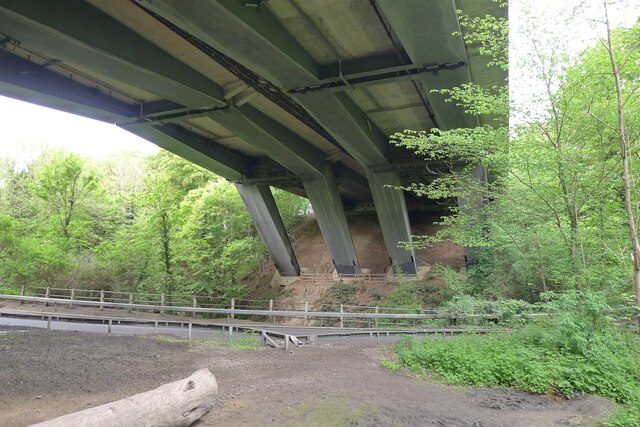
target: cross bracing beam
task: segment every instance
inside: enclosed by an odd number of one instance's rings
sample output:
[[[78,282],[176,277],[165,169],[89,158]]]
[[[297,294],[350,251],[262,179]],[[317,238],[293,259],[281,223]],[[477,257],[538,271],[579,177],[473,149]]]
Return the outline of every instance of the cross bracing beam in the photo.
[[[339,77],[342,75],[346,76],[357,77],[371,76],[390,71],[400,71],[410,69],[414,67],[405,51],[398,53],[387,53],[379,55],[375,55],[353,59],[349,59],[333,63],[320,65],[319,75],[319,79],[324,80]]]
[[[414,80],[420,75],[426,73],[438,73],[456,69],[465,66],[465,61],[459,61],[455,62],[422,66],[405,65],[374,70],[357,74],[344,74],[341,69],[338,77],[332,77],[321,80],[318,84],[290,89],[289,92],[293,94],[317,91],[341,91],[350,90],[358,87],[376,85],[392,82],[406,80]]]
[[[453,2],[442,1],[406,0],[399,2],[395,0],[376,0],[374,7],[379,7],[413,63],[418,64],[433,64],[458,62],[466,58],[465,46],[461,37],[453,34],[459,32],[459,26]],[[440,73],[422,73],[418,77],[426,90],[429,102],[432,107],[438,126],[444,130],[459,127],[474,127],[477,123],[474,118],[465,113],[464,109],[452,102],[446,102],[446,95],[430,92],[434,89],[448,89],[471,81],[470,68],[466,65]]]
[[[178,123],[186,120],[210,116],[214,111],[231,108],[226,105],[224,106],[207,108],[191,109],[180,108],[173,111],[169,110],[168,112],[158,112],[139,117],[129,122],[118,123],[118,125],[126,126],[128,124],[145,123],[152,125],[167,123]]]

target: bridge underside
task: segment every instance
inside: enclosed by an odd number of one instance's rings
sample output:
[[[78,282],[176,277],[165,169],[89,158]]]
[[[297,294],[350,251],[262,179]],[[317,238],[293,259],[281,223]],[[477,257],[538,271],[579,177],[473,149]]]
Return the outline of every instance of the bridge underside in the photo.
[[[405,129],[423,130],[476,125],[457,107],[430,91],[475,80],[486,86],[504,84],[503,73],[489,69],[475,46],[465,46],[460,36],[453,35],[459,28],[454,5],[473,16],[502,13],[491,0],[461,0],[454,2],[415,0],[314,0],[201,0],[193,3],[180,0],[0,0],[0,94],[115,124],[234,182],[279,270],[285,275],[296,275],[300,271],[269,189],[269,185],[309,198],[339,273],[359,272],[360,267],[346,221],[345,210],[364,203],[375,206],[392,266],[410,274],[417,269],[413,253],[399,248],[397,243],[412,241],[407,207],[419,204],[404,193],[389,187],[430,180],[436,167],[425,163],[408,152],[388,144],[389,135]]]

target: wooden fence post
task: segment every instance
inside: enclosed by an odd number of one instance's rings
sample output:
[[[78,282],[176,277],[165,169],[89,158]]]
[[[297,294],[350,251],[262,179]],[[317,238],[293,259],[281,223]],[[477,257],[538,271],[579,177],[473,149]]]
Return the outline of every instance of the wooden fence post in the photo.
[[[378,328],[378,319],[376,316],[375,321],[375,328]],[[377,306],[375,306],[375,314],[378,314],[379,312],[379,307]]]
[[[270,299],[269,302],[269,311],[273,311],[273,299]],[[272,316],[269,316],[269,319],[273,321],[274,325],[276,322],[276,318]]]

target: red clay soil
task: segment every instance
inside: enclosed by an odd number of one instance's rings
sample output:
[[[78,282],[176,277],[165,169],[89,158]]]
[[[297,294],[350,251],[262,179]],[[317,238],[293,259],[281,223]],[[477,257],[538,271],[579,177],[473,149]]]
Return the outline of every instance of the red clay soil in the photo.
[[[0,327],[0,426],[23,426],[130,396],[187,376],[200,368],[206,367],[217,376],[219,393],[214,409],[196,425],[237,426],[463,426],[485,427],[496,426],[543,427],[548,426],[595,426],[613,407],[607,400],[591,396],[565,401],[503,389],[482,389],[454,388],[436,384],[401,373],[388,371],[380,366],[380,360],[388,357],[383,348],[350,346],[313,346],[297,348],[288,354],[281,349],[261,348],[254,351],[240,350],[181,342],[167,342],[144,337],[90,334],[20,328]]]
[[[348,216],[349,227],[360,264],[364,268],[370,268],[372,273],[385,273],[389,266],[389,261],[380,226],[375,214],[359,214]],[[313,269],[318,272],[327,273],[333,271],[333,267],[330,254],[314,217],[309,217],[293,231],[293,246],[300,266]],[[449,242],[441,242],[429,248],[416,251],[416,258],[420,266],[432,265],[436,263],[453,267],[458,270],[464,267],[464,256],[462,247]],[[434,224],[440,217],[432,214],[420,213],[411,215],[412,231],[414,235],[433,235],[440,227]]]

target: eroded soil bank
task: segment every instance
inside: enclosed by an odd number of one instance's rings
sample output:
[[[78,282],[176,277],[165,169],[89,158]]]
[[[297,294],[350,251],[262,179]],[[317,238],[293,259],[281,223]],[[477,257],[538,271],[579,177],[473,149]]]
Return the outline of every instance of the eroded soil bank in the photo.
[[[596,425],[612,407],[605,399],[589,396],[570,401],[561,401],[544,396],[534,396],[509,390],[453,388],[430,383],[382,368],[379,361],[385,357],[383,348],[355,346],[312,346],[296,349],[291,353],[269,348],[250,351],[179,342],[169,342],[142,337],[76,333],[0,326],[0,426],[26,425],[152,389],[163,383],[186,377],[200,367],[209,368],[217,377],[220,393],[214,410],[202,419],[199,425],[257,426],[261,425],[310,426],[483,426],[538,426]]]

